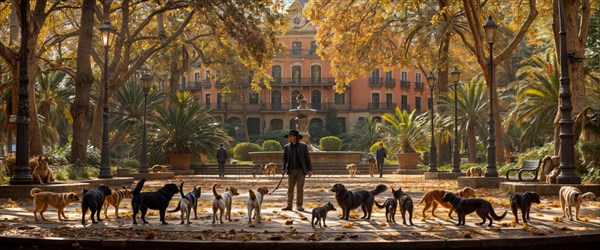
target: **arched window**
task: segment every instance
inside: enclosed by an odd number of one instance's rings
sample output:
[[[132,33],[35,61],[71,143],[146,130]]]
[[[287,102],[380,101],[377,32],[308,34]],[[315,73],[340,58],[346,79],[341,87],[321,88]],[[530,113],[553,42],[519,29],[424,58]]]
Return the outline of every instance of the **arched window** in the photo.
[[[311,83],[314,84],[320,84],[321,80],[321,66],[319,65],[315,65],[311,66]]]
[[[301,66],[299,65],[294,65],[296,66],[292,66],[292,83],[295,84],[300,84],[301,82]]]
[[[257,135],[261,134],[260,127],[260,119],[258,118],[249,118],[248,117],[247,122],[248,135]]]
[[[278,111],[282,109],[282,103],[281,96],[281,92],[280,92],[276,90],[271,93],[271,110]]]
[[[273,80],[273,84],[281,84],[282,74],[282,69],[280,65],[274,65],[273,67],[272,65],[271,72]]]
[[[311,94],[311,108],[314,109],[321,109],[321,92],[317,90],[313,90]]]

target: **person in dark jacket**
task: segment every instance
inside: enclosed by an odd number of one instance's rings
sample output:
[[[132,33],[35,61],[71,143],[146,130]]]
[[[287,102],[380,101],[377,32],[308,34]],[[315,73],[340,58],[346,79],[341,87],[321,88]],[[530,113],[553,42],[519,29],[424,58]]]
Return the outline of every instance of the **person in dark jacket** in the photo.
[[[383,143],[380,143],[376,152],[376,156],[377,164],[380,176],[381,179],[383,171],[383,166],[385,158],[387,157],[387,153],[385,148],[383,147]]]
[[[305,176],[312,177],[312,166],[307,145],[301,142],[302,137],[297,130],[289,130],[285,137],[288,138],[289,143],[285,145],[284,149],[282,169],[283,167],[282,177],[288,174],[287,206],[282,209],[284,211],[288,211],[292,210],[293,196],[294,186],[296,186],[297,194],[296,207],[297,211],[304,211],[303,204],[303,194],[304,190]]]
[[[224,177],[225,165],[226,162],[228,157],[227,152],[227,150],[225,149],[223,144],[220,144],[220,146],[217,150],[216,156],[218,164],[219,173],[219,177]]]

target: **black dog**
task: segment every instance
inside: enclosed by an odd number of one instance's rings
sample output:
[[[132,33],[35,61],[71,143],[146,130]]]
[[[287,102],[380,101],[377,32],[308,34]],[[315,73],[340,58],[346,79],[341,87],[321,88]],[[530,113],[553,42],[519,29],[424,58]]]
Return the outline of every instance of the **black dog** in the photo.
[[[405,213],[408,212],[409,220],[410,225],[414,225],[412,221],[413,211],[414,207],[413,202],[411,198],[408,194],[404,193],[400,187],[397,191],[392,188],[392,193],[394,197],[398,202],[399,204],[399,208],[402,214],[403,222],[404,225],[407,225],[405,217]]]
[[[475,212],[483,221],[475,224],[479,225],[483,225],[486,221],[486,219],[490,219],[489,226],[492,226],[494,220],[502,220],[506,216],[507,212],[506,210],[500,217],[496,214],[490,202],[486,200],[478,198],[463,198],[459,197],[452,193],[448,192],[442,198],[442,202],[450,202],[454,210],[458,215],[458,222],[455,226],[464,225],[465,223],[465,219],[466,215]]]
[[[529,216],[532,203],[540,204],[540,197],[538,193],[528,191],[523,193],[516,193],[510,196],[510,202],[511,206],[517,225],[519,222],[517,213],[519,208],[520,210],[521,208],[523,222],[526,223],[530,220]]]
[[[136,215],[141,209],[141,219],[145,224],[149,223],[144,219],[148,209],[155,209],[159,210],[160,217],[160,221],[164,224],[168,224],[165,220],[165,213],[170,201],[175,194],[179,193],[179,188],[174,184],[167,184],[155,192],[148,192],[140,193],[146,179],[141,179],[138,183],[136,187],[132,192],[133,224],[137,224],[136,219]]]
[[[364,213],[363,219],[369,220],[371,216],[372,210],[374,203],[374,196],[382,193],[387,190],[387,186],[380,184],[374,190],[370,191],[364,190],[354,191],[348,191],[343,184],[337,182],[330,191],[331,191],[336,193],[335,197],[339,205],[342,209],[343,214],[340,219],[349,220],[350,210],[360,207]]]
[[[94,224],[101,221],[100,216],[100,212],[103,207],[106,196],[111,195],[111,191],[110,188],[102,184],[93,190],[83,190],[82,203],[82,224],[85,225],[85,216],[87,212],[88,208],[91,212],[90,218]],[[94,218],[95,214],[97,218],[97,222]]]

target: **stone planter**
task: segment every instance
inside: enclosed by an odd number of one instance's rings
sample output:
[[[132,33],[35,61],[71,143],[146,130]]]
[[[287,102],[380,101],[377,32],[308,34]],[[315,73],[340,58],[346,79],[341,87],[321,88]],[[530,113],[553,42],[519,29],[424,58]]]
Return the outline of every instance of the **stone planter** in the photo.
[[[190,163],[192,156],[192,154],[169,154],[168,156],[172,171],[173,170],[189,170],[190,168]]]
[[[399,170],[416,170],[419,159],[420,154],[418,153],[398,153]]]

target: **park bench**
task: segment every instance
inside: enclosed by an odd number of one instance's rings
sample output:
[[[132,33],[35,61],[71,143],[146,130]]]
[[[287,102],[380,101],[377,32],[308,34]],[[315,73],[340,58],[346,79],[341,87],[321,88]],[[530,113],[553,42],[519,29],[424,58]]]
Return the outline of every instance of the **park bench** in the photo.
[[[510,169],[506,172],[506,176],[507,180],[512,181],[537,181],[538,179],[538,173],[540,168],[541,162],[541,160],[525,160],[520,168],[516,168]],[[533,178],[523,179],[522,173],[529,173],[533,174]],[[513,172],[517,172],[517,174],[516,175],[518,179],[511,179],[510,175],[512,171]]]

